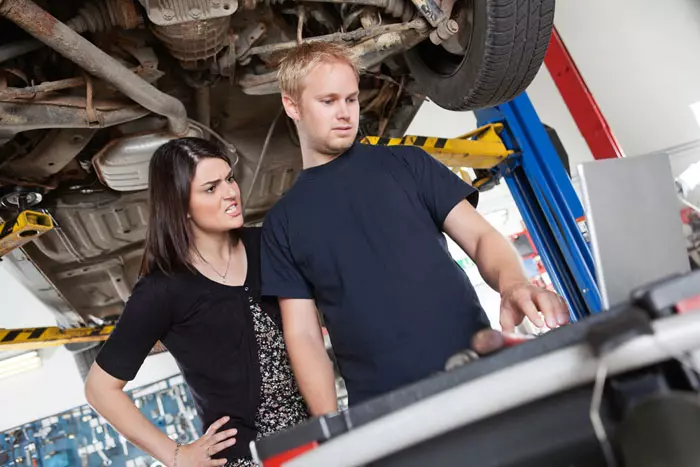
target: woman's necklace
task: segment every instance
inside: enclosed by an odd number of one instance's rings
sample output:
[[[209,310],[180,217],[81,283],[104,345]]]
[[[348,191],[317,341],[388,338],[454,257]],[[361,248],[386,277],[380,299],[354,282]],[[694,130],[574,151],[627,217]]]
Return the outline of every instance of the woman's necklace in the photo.
[[[223,283],[226,283],[226,277],[229,269],[231,257],[231,246],[229,243],[229,255],[226,267],[226,269],[223,275],[216,270],[200,253],[200,256],[205,263],[209,266],[211,270],[215,272],[221,279]]]

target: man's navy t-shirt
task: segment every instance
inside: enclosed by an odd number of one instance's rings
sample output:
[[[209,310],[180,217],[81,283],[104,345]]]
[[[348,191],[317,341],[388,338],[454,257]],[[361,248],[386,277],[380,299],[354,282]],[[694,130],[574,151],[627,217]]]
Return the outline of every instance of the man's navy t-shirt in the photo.
[[[271,210],[264,220],[262,250],[263,294],[286,298],[313,298],[325,321],[341,373],[345,380],[350,403],[354,404],[390,391],[441,371],[450,355],[468,347],[473,333],[490,325],[465,273],[450,255],[441,226],[452,208],[465,199],[476,205],[478,193],[441,163],[419,148],[356,145],[327,164],[304,170],[288,193]]]

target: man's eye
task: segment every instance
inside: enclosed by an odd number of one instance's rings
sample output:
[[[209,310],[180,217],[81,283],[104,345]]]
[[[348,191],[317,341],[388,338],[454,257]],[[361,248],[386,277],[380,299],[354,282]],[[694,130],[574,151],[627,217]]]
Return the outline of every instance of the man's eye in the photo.
[[[234,182],[235,180],[234,176],[233,175],[229,176],[226,180],[228,184],[229,182],[229,184]]]

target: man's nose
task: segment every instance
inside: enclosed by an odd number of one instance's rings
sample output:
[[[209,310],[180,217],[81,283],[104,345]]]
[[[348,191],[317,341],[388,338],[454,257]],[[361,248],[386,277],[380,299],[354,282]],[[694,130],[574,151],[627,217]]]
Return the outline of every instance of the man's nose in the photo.
[[[343,101],[339,101],[338,110],[338,118],[342,120],[348,120],[350,116],[349,107],[347,102]]]

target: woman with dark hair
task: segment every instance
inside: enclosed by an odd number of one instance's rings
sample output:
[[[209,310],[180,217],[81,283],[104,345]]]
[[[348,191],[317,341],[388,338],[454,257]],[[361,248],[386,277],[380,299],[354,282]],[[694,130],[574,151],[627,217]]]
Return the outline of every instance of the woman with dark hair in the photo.
[[[91,406],[131,442],[168,466],[253,466],[249,450],[250,441],[304,421],[308,414],[290,367],[283,339],[280,314],[276,301],[260,297],[260,229],[243,227],[240,192],[228,158],[214,143],[198,138],[181,138],[166,143],[156,151],[150,163],[149,184],[150,218],[144,257],[144,273],[137,283],[113,332],[98,355],[86,381],[86,397]],[[190,389],[206,433],[194,443],[181,446],[149,422],[123,391],[126,382],[133,379],[150,350],[158,340],[162,342],[175,358]]]

